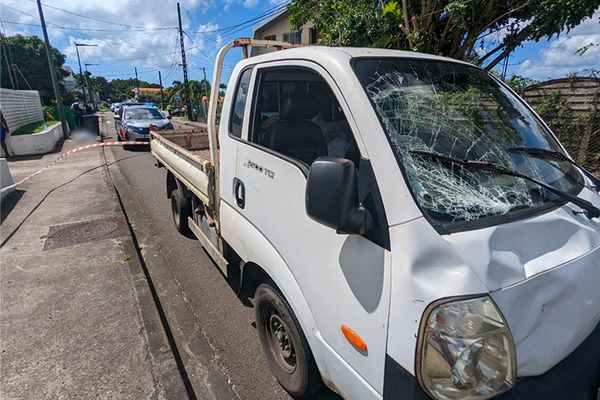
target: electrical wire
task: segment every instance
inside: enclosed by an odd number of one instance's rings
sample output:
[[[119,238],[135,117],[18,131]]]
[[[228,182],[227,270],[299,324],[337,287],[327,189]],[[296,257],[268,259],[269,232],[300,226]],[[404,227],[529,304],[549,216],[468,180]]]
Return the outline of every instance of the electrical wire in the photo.
[[[60,29],[77,32],[80,31],[105,32],[140,32],[157,31],[152,29],[124,29],[120,30],[110,29],[81,28],[77,27],[65,27],[51,22],[47,22],[47,26],[48,25],[54,28]],[[27,26],[41,27],[41,24],[31,23],[27,23],[11,21],[3,21],[8,24]],[[175,30],[179,28],[177,28],[170,28]],[[1,5],[7,7],[3,4],[0,4]]]
[[[287,7],[291,3],[287,2],[286,3],[277,5],[271,8],[252,18],[234,25],[226,27],[216,29],[212,30],[208,30],[188,31],[191,33],[197,33],[201,34],[221,32],[226,31],[237,28],[242,25],[245,25],[252,22],[266,18],[275,14]]]
[[[91,20],[98,22],[119,26],[121,26],[129,28],[133,28],[148,29],[147,27],[134,25],[124,24],[92,17],[86,15],[80,14],[54,6],[44,3],[40,3],[45,7],[68,14]],[[156,28],[152,28],[152,30],[161,30],[172,29],[175,27],[160,27]],[[31,2],[36,3],[36,0],[30,0]]]

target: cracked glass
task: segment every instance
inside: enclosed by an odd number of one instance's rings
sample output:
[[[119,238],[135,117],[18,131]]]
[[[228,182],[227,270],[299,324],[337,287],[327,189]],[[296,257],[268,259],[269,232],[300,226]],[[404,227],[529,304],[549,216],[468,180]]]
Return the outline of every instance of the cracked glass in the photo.
[[[518,177],[508,176],[459,164],[443,162],[434,158],[412,153],[412,151],[424,151],[462,160],[466,159],[491,162],[519,172],[564,191],[577,194],[581,189],[581,176],[571,165],[564,161],[535,158],[527,154],[510,151],[513,147],[531,147],[563,151],[556,140],[525,105],[508,90],[482,70],[465,64],[440,61],[389,59],[360,59],[355,61],[354,68],[380,120],[415,198],[420,207],[434,223],[447,226],[454,224],[477,221],[490,217],[503,216],[514,212],[533,211],[558,200],[556,195],[540,186]]]

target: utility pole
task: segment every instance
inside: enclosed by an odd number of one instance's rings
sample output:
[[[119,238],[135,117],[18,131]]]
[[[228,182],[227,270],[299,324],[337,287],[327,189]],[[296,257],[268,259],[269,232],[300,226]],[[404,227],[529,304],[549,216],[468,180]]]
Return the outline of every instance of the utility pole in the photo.
[[[90,66],[97,66],[100,64],[94,63],[84,63],[85,69],[85,78],[88,90],[89,97],[95,111],[97,107],[91,88],[92,90],[90,83],[89,75],[91,75],[88,71],[87,67]]]
[[[193,119],[192,105],[191,100],[189,88],[186,59],[184,45],[184,39],[182,27],[180,8],[180,5],[178,1],[177,7],[179,27],[179,31],[181,48],[182,61],[184,84],[184,92],[186,96],[187,102],[187,108],[188,120],[192,121]]]
[[[206,86],[207,82],[206,77],[205,67],[202,67],[203,73],[203,80],[204,92],[206,97],[206,101],[203,102],[204,111],[204,115],[206,119],[207,118],[208,106],[208,102],[209,96],[208,91]]]
[[[138,76],[137,67],[134,67],[135,71],[136,83],[136,93],[135,100],[137,101],[139,97],[139,92],[140,90]]]
[[[163,109],[164,111],[165,106],[164,104],[163,89],[161,72],[160,69],[158,72],[160,89],[161,101],[161,109]]]
[[[81,89],[83,94],[84,102],[87,103],[87,99],[84,86],[84,81],[85,79],[87,83],[86,77],[84,77],[81,64],[80,57],[78,49],[80,47],[93,47],[98,45],[93,44],[89,44],[73,42],[76,48],[76,53],[77,55],[80,74],[81,81],[80,84]],[[90,96],[91,98],[91,93]]]
[[[84,78],[81,64],[80,57],[78,49],[79,46],[76,42],[75,44],[78,61],[80,74],[80,86],[83,94],[84,102],[87,103],[87,99],[86,95],[83,80],[84,82]]]
[[[55,67],[52,58],[50,45],[41,3],[41,0],[37,0],[37,4],[40,18],[40,21],[44,37],[45,43],[48,62],[55,96],[57,103],[57,107],[61,122],[64,137],[67,138],[69,134],[62,103],[62,99],[56,75]]]
[[[5,42],[5,36],[0,34],[0,40],[2,50],[6,64],[10,82],[11,82],[11,86],[14,91],[15,88],[11,69],[11,65],[9,62],[6,49]]]

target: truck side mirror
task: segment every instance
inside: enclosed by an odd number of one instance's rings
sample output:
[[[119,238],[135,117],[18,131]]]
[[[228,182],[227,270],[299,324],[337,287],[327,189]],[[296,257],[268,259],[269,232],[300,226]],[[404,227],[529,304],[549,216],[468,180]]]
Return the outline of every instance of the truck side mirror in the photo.
[[[121,118],[121,116],[119,115],[115,115],[113,116],[114,120],[120,120]]]
[[[369,228],[371,218],[368,212],[359,202],[357,173],[353,162],[347,159],[334,157],[319,157],[311,165],[308,177],[305,197],[307,214],[316,221],[335,230],[339,233],[351,233],[364,234]]]

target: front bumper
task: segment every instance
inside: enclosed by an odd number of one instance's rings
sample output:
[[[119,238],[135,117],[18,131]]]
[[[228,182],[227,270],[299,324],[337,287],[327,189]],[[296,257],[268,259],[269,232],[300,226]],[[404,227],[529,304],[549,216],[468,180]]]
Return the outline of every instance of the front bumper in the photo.
[[[128,140],[135,141],[142,141],[146,142],[149,141],[149,130],[143,131],[139,131],[137,128],[132,131],[134,132],[127,132],[127,136]]]
[[[542,375],[533,377],[520,378],[513,389],[493,398],[499,400],[600,400],[600,324],[595,329],[581,345],[566,358],[550,370]],[[388,356],[386,360],[384,383],[384,399],[424,400],[429,399],[428,395],[422,390],[416,378],[405,370]]]

